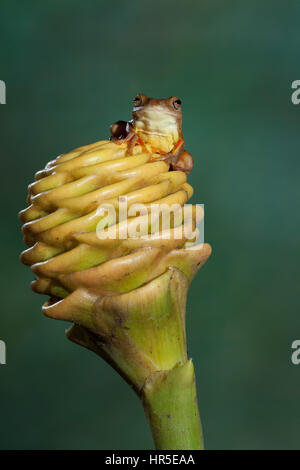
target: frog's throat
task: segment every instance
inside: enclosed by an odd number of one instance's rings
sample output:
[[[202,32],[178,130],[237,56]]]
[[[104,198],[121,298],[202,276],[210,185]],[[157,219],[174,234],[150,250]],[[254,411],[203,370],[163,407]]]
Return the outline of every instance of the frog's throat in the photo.
[[[142,130],[137,130],[136,133],[141,140],[149,151],[153,153],[159,152],[160,153],[168,153],[172,151],[176,145],[179,139],[179,135],[175,136],[169,134],[165,134],[161,133]]]
[[[155,130],[142,128],[138,126],[134,126],[134,131],[139,137],[148,149],[150,151],[154,153],[158,152],[163,153],[168,153],[172,151],[178,142],[180,138],[179,133],[177,129],[173,129],[172,132],[166,132],[156,129]]]
[[[162,106],[149,106],[144,109],[140,110],[138,114],[134,116],[134,130],[135,132],[145,144],[149,148],[154,151],[163,152],[170,152],[174,147],[180,138],[178,125],[178,121],[174,115]]]
[[[169,137],[170,135],[171,134],[161,132],[159,131],[154,131],[148,130],[142,129],[144,130],[136,129],[136,132],[139,134],[144,133],[142,134],[147,134],[151,136],[165,137]]]

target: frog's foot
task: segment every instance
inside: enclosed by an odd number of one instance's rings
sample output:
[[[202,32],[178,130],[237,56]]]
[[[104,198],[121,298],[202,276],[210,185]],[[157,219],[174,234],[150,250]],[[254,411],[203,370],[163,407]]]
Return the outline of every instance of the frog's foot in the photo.
[[[174,171],[177,164],[177,158],[174,154],[170,152],[171,153],[161,154],[163,153],[155,154],[153,155],[150,161],[162,161],[166,162],[169,166],[169,171]]]
[[[174,171],[182,171],[188,174],[190,173],[193,167],[193,159],[192,155],[188,152],[184,150],[183,150],[177,162],[171,163],[171,169]]]
[[[192,155],[188,152],[184,150],[182,150],[179,157],[175,154],[172,152],[173,153],[162,154],[158,156],[154,155],[152,159],[152,161],[164,161],[168,164],[170,165],[170,171],[181,171],[187,173],[185,174],[189,174],[193,167],[193,159]]]
[[[171,167],[170,169],[174,171],[175,167],[180,159],[183,152],[184,143],[184,139],[179,139],[172,151],[164,153],[165,152],[160,152],[160,156],[155,156],[154,155],[153,160],[158,161],[164,161],[170,165]]]
[[[152,155],[151,161],[165,161],[169,166],[174,159],[174,155],[171,153],[164,153],[166,154],[158,153],[160,154],[156,153]]]

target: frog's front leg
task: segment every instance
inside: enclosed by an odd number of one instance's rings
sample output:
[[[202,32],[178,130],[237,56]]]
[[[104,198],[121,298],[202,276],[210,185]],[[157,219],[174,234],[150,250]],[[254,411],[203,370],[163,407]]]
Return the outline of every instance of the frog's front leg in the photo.
[[[116,143],[121,143],[128,142],[128,147],[126,151],[127,156],[131,155],[134,147],[140,140],[137,134],[133,129],[131,122],[122,121],[118,121],[110,126],[111,135],[110,140]]]
[[[188,174],[193,167],[193,159],[192,155],[188,152],[184,150],[184,145],[185,143],[183,139],[180,139],[177,143],[172,151],[158,157],[155,157],[155,161],[166,161],[171,166],[170,170],[177,171],[182,171]]]
[[[170,171],[182,171],[189,174],[193,167],[193,158],[191,154],[184,149],[184,142],[182,139],[175,147],[171,152],[165,154],[158,157],[155,157],[155,161],[166,161],[170,166]]]
[[[169,164],[172,165],[176,164],[179,159],[184,147],[184,140],[180,139],[171,151],[172,152],[165,153],[161,153],[159,157],[155,156],[152,160],[159,161],[164,161]]]

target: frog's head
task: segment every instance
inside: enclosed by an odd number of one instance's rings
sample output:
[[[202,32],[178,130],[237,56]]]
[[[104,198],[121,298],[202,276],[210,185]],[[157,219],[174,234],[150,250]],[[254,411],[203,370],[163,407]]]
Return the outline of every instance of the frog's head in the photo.
[[[169,152],[175,147],[182,135],[181,130],[182,121],[181,100],[177,97],[173,96],[167,99],[157,99],[149,98],[143,94],[139,94],[134,98],[133,119],[133,123],[134,130],[145,144],[150,147],[153,152]]]

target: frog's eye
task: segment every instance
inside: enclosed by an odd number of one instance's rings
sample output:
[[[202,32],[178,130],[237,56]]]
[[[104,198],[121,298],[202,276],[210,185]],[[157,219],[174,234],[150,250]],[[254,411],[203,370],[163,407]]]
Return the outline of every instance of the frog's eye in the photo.
[[[175,110],[179,110],[181,106],[181,100],[179,98],[175,98],[172,103]]]
[[[134,99],[134,105],[135,107],[143,105],[142,104],[142,96],[140,95],[136,95],[136,97]]]

